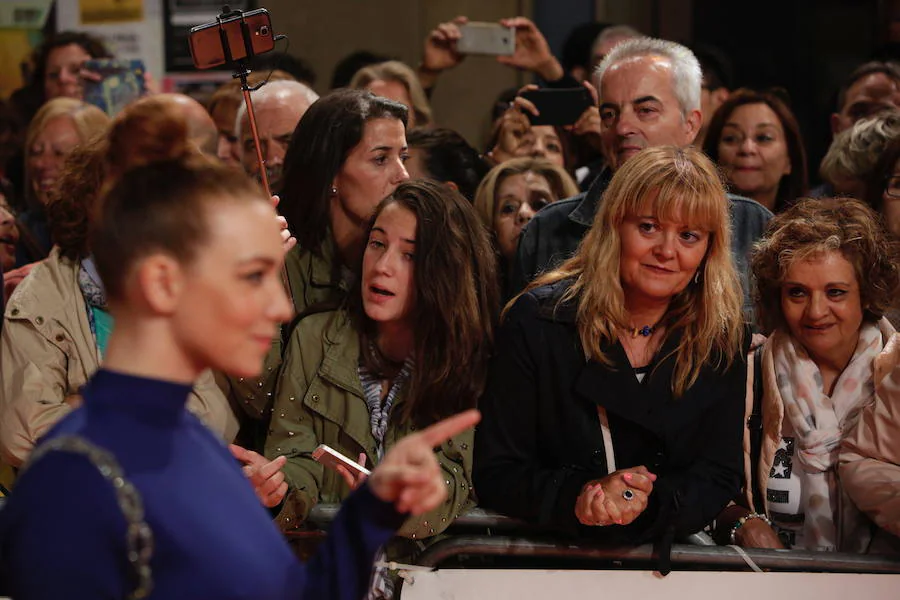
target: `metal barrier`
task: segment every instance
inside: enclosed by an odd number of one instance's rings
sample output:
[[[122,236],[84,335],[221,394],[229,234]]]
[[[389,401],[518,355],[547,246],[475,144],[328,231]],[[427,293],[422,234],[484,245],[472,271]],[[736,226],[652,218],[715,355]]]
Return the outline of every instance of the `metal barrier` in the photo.
[[[656,569],[657,557],[651,545],[632,547],[610,547],[588,541],[561,537],[548,530],[487,510],[476,508],[460,516],[447,530],[447,536],[429,545],[415,562],[418,566],[434,568],[463,557],[496,557],[530,559],[539,564],[541,559],[552,560],[556,566],[567,561],[578,562],[592,561],[639,569]],[[892,574],[900,574],[900,557],[786,550],[744,549],[744,553],[762,569],[774,571]],[[678,570],[711,570],[746,571],[750,569],[745,558],[733,547],[709,545],[700,537],[690,536],[688,544],[676,544],[672,547],[671,564]],[[317,505],[311,511],[307,522],[311,529],[287,535],[302,538],[322,536],[339,509],[339,505]]]

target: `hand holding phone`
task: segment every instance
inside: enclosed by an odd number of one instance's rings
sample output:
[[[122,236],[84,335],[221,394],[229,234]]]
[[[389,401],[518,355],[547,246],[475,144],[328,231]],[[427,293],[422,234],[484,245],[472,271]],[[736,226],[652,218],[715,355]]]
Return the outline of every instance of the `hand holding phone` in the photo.
[[[557,89],[544,88],[522,91],[520,97],[530,102],[533,107],[537,110],[537,114],[527,110],[525,112],[532,125],[555,125],[559,126],[575,124],[586,110],[594,104],[594,100],[589,90],[584,87]]]
[[[355,489],[363,479],[369,476],[371,472],[363,466],[325,444],[320,444],[312,453],[312,458],[323,465],[336,471],[344,477],[351,489]]]
[[[456,50],[462,54],[476,54],[487,55],[510,56],[515,53],[515,28],[504,26],[498,23],[478,22],[469,22],[459,25],[460,37],[457,42]]]

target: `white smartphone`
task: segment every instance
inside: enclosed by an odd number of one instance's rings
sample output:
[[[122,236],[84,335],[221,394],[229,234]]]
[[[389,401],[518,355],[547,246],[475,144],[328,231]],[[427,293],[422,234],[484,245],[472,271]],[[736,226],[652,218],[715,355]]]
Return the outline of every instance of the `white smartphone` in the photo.
[[[482,22],[471,22],[460,26],[461,37],[457,43],[457,51],[464,54],[501,55],[512,55],[515,51],[515,31],[513,27],[504,27],[498,23]]]
[[[359,474],[370,475],[371,471],[325,444],[320,444],[312,453],[312,458],[325,466],[335,470],[336,465],[341,465],[350,471],[354,476]]]

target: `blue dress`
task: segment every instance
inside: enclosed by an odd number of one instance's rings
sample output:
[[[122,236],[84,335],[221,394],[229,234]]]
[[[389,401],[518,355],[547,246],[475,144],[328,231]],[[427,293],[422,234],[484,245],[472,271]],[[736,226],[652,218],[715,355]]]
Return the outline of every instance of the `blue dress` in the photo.
[[[405,518],[389,504],[377,499],[365,485],[346,501],[317,555],[305,566],[298,562],[228,450],[201,422],[184,408],[191,386],[99,370],[83,390],[84,404],[56,425],[41,442],[73,433],[112,453],[144,501],[145,519],[154,535],[152,598],[231,599],[339,598],[356,600],[365,594],[376,550],[390,538]],[[0,515],[0,588],[16,599],[85,598],[124,598],[134,589],[135,581],[126,550],[126,521],[111,484],[85,456],[55,451],[36,461],[21,477]]]

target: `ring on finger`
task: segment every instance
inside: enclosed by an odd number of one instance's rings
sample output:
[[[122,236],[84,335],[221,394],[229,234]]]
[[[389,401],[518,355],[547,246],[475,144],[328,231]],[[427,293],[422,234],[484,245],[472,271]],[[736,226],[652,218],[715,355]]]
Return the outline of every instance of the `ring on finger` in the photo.
[[[623,498],[627,501],[629,501],[633,500],[635,496],[634,492],[630,489],[625,489],[622,494]]]

